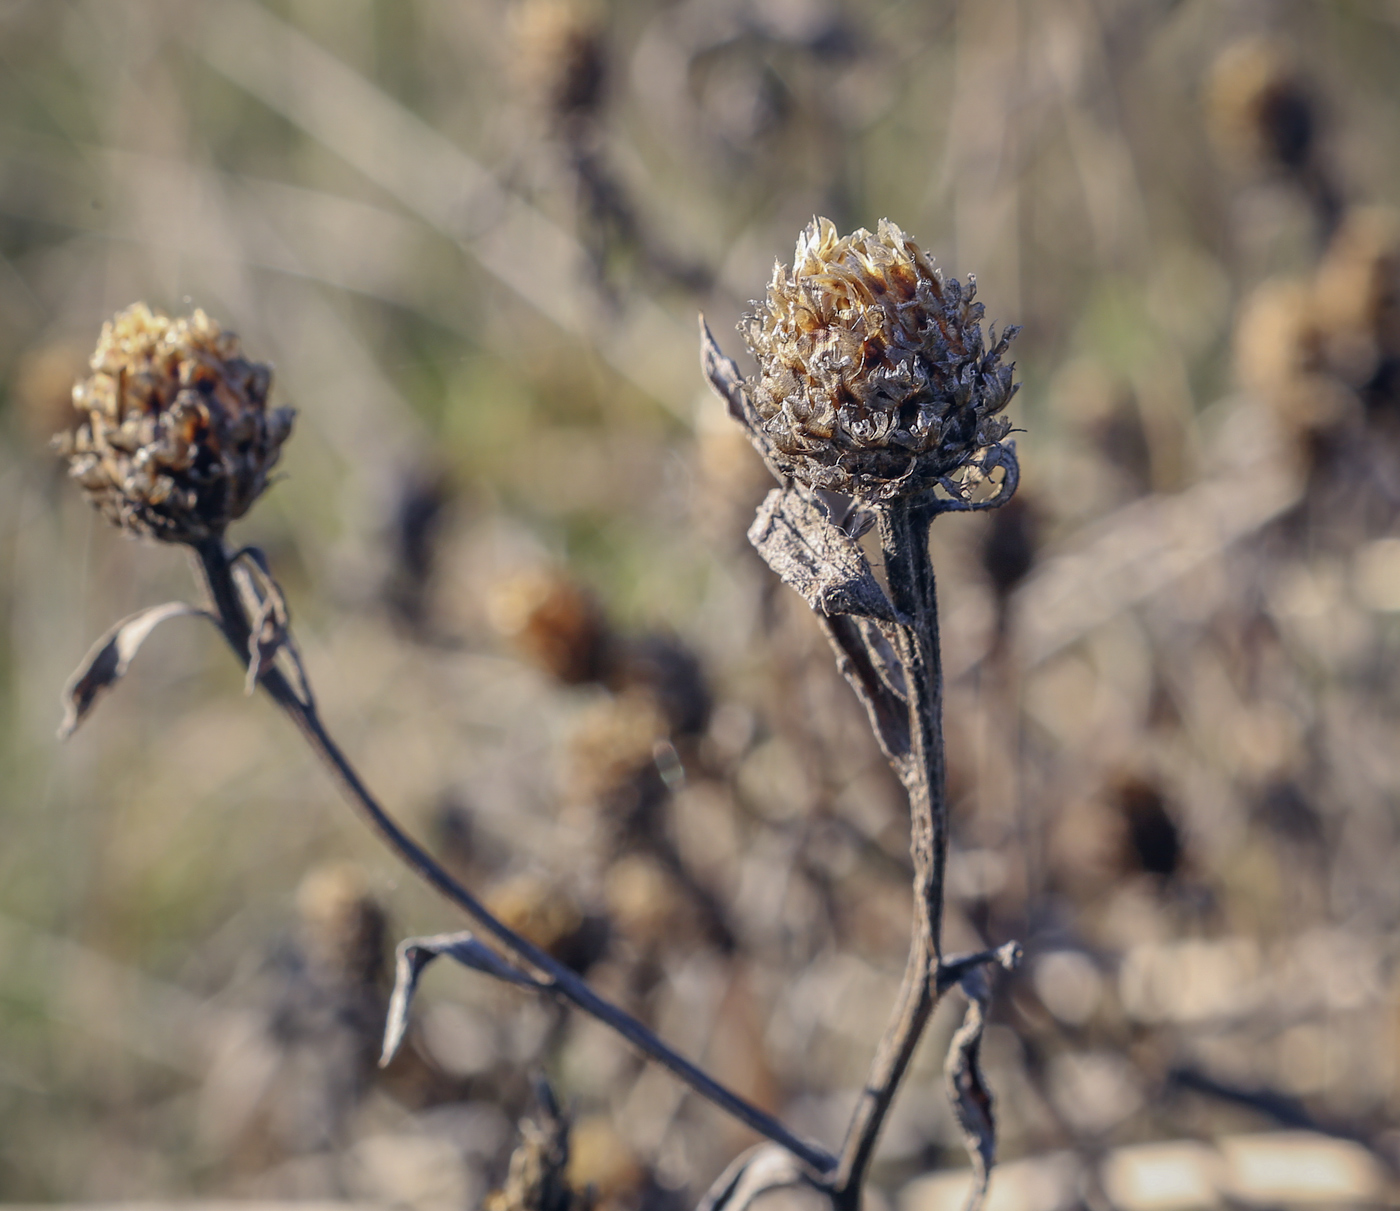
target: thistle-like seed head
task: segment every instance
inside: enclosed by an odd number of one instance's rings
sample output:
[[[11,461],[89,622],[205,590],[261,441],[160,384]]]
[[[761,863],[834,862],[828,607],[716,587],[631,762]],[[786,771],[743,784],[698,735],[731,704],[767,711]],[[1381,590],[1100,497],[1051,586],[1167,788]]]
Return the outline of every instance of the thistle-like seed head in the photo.
[[[809,224],[798,240],[792,268],[777,264],[765,301],[745,316],[741,328],[761,370],[748,385],[760,432],[755,434],[776,469],[813,487],[880,502],[928,490],[1007,436],[1011,423],[999,414],[1014,393],[1013,364],[1001,362],[1016,329],[982,338],[982,304],[974,302],[975,280],[945,279],[929,258],[893,223],[882,219],[874,236],[862,228],[843,238],[829,220],[820,217]]]
[[[93,374],[73,387],[73,405],[81,417],[75,431],[58,435],[55,446],[69,458],[69,470],[97,509],[122,530],[166,541],[190,543],[220,535],[231,521],[243,515],[267,486],[268,476],[292,427],[292,409],[266,409],[272,369],[242,357],[237,335],[223,330],[201,310],[174,320],[137,303],[105,324],[90,364]]]

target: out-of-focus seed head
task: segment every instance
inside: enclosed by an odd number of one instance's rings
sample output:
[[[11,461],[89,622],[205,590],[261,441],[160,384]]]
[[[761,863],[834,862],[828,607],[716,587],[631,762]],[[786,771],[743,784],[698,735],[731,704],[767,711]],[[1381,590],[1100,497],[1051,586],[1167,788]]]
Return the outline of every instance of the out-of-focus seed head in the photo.
[[[190,317],[171,319],[137,303],[105,324],[91,362],[92,374],[73,388],[72,400],[81,420],[75,431],[58,435],[55,445],[69,458],[69,472],[100,511],[124,531],[166,541],[192,543],[221,534],[231,521],[243,515],[263,491],[293,423],[292,409],[267,410],[272,369],[242,357],[238,338],[197,309]]]
[[[602,107],[607,71],[602,14],[597,5],[584,0],[524,0],[511,10],[516,51],[515,72],[532,98],[556,123],[593,116]]]
[[[1312,93],[1287,47],[1274,38],[1250,37],[1226,47],[1211,70],[1206,95],[1207,118],[1211,135],[1221,153],[1229,159],[1242,158],[1261,166],[1297,171],[1313,159],[1318,113]]]
[[[502,1187],[488,1194],[482,1204],[484,1211],[572,1211],[589,1206],[591,1200],[577,1194],[570,1186],[566,1176],[570,1161],[570,1122],[554,1102],[552,1094],[547,1094],[544,1104],[531,1116],[520,1121],[520,1142],[511,1155],[506,1180]]]
[[[745,316],[741,329],[761,369],[749,388],[762,432],[757,435],[777,469],[811,486],[879,502],[928,490],[1007,436],[1011,423],[1000,414],[1013,394],[1012,365],[1001,360],[1016,329],[982,338],[982,304],[974,302],[975,280],[946,279],[927,256],[893,223],[882,219],[874,235],[862,228],[843,238],[829,220],[818,217],[800,235],[791,269],[777,264],[765,301]]]
[[[608,623],[595,597],[583,586],[562,571],[537,569],[510,575],[493,587],[487,611],[493,627],[538,668],[565,684],[580,684],[599,679],[606,672],[612,640]]]
[[[643,853],[630,853],[611,863],[605,878],[604,897],[610,919],[621,934],[643,949],[649,948],[666,939],[673,939],[684,909],[674,878],[657,860]]]
[[[606,805],[631,789],[639,778],[655,774],[657,747],[668,740],[670,729],[664,713],[650,694],[643,692],[629,692],[594,704],[580,716],[569,742],[569,758],[566,776],[568,794],[577,801]]]
[[[1272,278],[1259,285],[1242,305],[1235,335],[1235,361],[1241,384],[1267,402],[1288,428],[1300,437],[1334,428],[1358,411],[1355,395],[1331,372],[1327,363],[1325,339],[1317,319],[1314,292],[1306,282]]]
[[[647,1176],[645,1169],[608,1114],[597,1114],[579,1119],[571,1133],[570,1154],[566,1172],[569,1184],[573,1190],[591,1190],[601,1211],[636,1205],[638,1193]]]
[[[1387,207],[1359,207],[1348,212],[1332,239],[1316,274],[1315,303],[1318,324],[1325,338],[1328,357],[1338,373],[1356,386],[1366,386],[1384,361],[1400,357],[1400,214]]]
[[[305,956],[317,976],[325,982],[352,986],[374,983],[382,972],[387,924],[385,912],[371,891],[366,876],[359,867],[348,863],[329,863],[315,868],[305,876],[297,891],[296,902],[300,923],[300,938]]]
[[[489,890],[486,897],[487,906],[500,921],[535,945],[553,954],[566,947],[571,938],[584,926],[585,918],[576,902],[559,883],[533,874],[523,873],[509,877]]]

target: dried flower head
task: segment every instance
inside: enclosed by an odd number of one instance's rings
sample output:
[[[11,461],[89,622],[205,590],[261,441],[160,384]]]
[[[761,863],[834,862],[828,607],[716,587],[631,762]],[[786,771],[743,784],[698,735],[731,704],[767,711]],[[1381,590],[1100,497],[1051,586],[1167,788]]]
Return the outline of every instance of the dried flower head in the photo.
[[[589,1200],[579,1197],[569,1185],[565,1174],[570,1162],[570,1122],[560,1111],[547,1087],[541,1086],[542,1104],[533,1116],[520,1121],[521,1140],[511,1155],[506,1181],[500,1189],[491,1192],[482,1203],[484,1211],[569,1211],[589,1205]]]
[[[882,219],[874,236],[862,228],[843,238],[829,220],[819,217],[799,236],[792,269],[777,265],[764,302],[746,316],[741,328],[761,370],[750,389],[761,432],[756,435],[776,469],[811,486],[880,501],[928,490],[1005,437],[1011,425],[1000,413],[1014,393],[1011,364],[1001,360],[1016,329],[982,339],[982,305],[973,301],[976,280],[945,279],[932,262],[895,224]]]
[[[569,794],[578,801],[606,804],[627,793],[640,778],[655,775],[657,747],[668,739],[670,730],[664,713],[650,694],[635,691],[597,702],[581,714],[570,738],[566,783]]]
[[[121,529],[166,541],[194,543],[221,534],[231,521],[243,515],[267,486],[268,476],[292,427],[293,410],[266,408],[271,368],[241,357],[239,340],[197,309],[192,316],[171,319],[138,302],[105,324],[91,362],[92,374],[73,388],[73,405],[82,418],[75,432],[58,436],[56,446],[69,457],[70,471],[96,507]]]
[[[350,863],[331,863],[316,867],[306,875],[298,889],[296,898],[303,950],[316,975],[327,982],[354,985],[374,982],[382,972],[387,921],[383,908],[373,894],[363,870]]]
[[[565,684],[581,684],[601,678],[606,670],[612,640],[606,619],[596,599],[586,588],[562,571],[539,569],[508,576],[494,586],[488,604],[488,616],[494,628],[538,668]]]
[[[1400,213],[1386,207],[1372,206],[1349,210],[1334,235],[1317,270],[1314,304],[1320,329],[1325,336],[1328,359],[1340,374],[1356,386],[1366,386],[1384,362],[1400,357]]]
[[[1206,97],[1209,130],[1220,151],[1228,158],[1243,157],[1260,165],[1296,170],[1308,163],[1314,152],[1317,118],[1315,100],[1288,47],[1271,37],[1249,37],[1226,47],[1212,67]]]
[[[513,66],[532,97],[556,122],[594,115],[602,104],[607,72],[602,15],[596,5],[585,0],[526,0],[512,9],[516,55]]]
[[[559,883],[533,874],[523,873],[509,877],[488,891],[486,901],[493,914],[510,928],[534,944],[556,955],[586,923],[578,904]]]

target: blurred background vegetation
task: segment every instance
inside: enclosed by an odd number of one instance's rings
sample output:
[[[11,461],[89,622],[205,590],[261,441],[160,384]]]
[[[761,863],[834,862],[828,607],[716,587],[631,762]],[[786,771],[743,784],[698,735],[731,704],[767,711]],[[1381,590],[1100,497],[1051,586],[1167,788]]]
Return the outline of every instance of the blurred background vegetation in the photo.
[[[757,1101],[834,1145],[893,997],[908,940],[907,822],[899,794],[805,607],[760,566],[743,539],[765,475],[698,376],[694,314],[703,307],[721,342],[813,213],[848,229],[892,217],[957,277],[974,272],[990,318],[1019,325],[1021,495],[996,517],[940,520],[934,539],[944,608],[953,835],[949,948],[1023,940],[1028,962],[1001,983],[986,1051],[1003,1141],[994,1207],[1382,1206],[1400,1163],[1400,682],[1400,225],[1400,6],[1381,0],[1214,4],[1196,0],[395,0],[4,0],[0,16],[0,1200],[338,1197],[417,1207],[473,1206],[502,1180],[533,1070],[546,1072],[575,1117],[571,1179],[616,1209],[687,1206],[748,1138],[591,1024],[459,970],[429,974],[408,1052],[386,1075],[373,1072],[389,943],[460,924],[379,852],[267,702],[243,698],[237,669],[198,623],[171,623],[75,740],[57,745],[58,690],[94,637],[129,611],[194,591],[178,550],[123,541],[82,503],[48,448],[102,321],[137,298],[175,314],[201,305],[277,369],[273,400],[299,410],[278,483],[233,536],[265,547],[287,591],[326,719],[381,795],[503,914]],[[886,1137],[873,1200],[913,1211],[956,1206],[962,1153],[939,1071],[957,1010],[944,1008]]]

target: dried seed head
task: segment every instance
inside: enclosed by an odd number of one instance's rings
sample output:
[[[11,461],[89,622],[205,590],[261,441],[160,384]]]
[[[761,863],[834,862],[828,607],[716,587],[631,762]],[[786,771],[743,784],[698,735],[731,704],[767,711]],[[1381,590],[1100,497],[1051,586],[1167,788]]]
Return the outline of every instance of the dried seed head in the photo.
[[[1235,338],[1236,370],[1243,385],[1269,401],[1289,422],[1309,429],[1330,423],[1338,413],[1339,393],[1326,389],[1321,338],[1310,307],[1310,291],[1304,282],[1273,278],[1259,285],[1241,307]]]
[[[597,702],[582,714],[569,741],[569,759],[566,777],[569,794],[578,801],[607,805],[633,788],[638,779],[655,775],[657,746],[668,739],[670,730],[664,713],[650,694],[635,691]]]
[[[605,877],[604,898],[610,919],[622,935],[644,950],[668,938],[674,941],[676,928],[681,924],[684,907],[675,884],[675,878],[656,859],[641,853],[631,853],[621,857],[610,866]]]
[[[1400,213],[1385,207],[1358,207],[1348,212],[1337,229],[1318,268],[1315,285],[1315,308],[1318,324],[1325,338],[1328,360],[1342,377],[1358,387],[1367,385],[1382,364],[1400,356]]]
[[[300,920],[300,936],[305,955],[318,977],[327,982],[352,986],[375,983],[382,971],[387,920],[383,909],[371,891],[366,876],[359,867],[349,863],[329,863],[315,868],[305,876],[297,892],[296,903]]]
[[[73,405],[81,417],[75,433],[59,435],[55,444],[69,458],[69,471],[98,509],[122,530],[166,541],[192,543],[221,534],[231,521],[243,515],[267,486],[268,476],[292,427],[291,409],[266,410],[272,369],[241,357],[239,340],[197,309],[192,316],[171,319],[137,303],[106,323],[90,363],[93,373],[73,388]]]
[[[533,99],[557,122],[594,115],[602,105],[607,74],[602,12],[587,0],[526,0],[512,9],[516,53],[514,69]]]
[[[1270,37],[1249,37],[1224,49],[1212,68],[1205,99],[1210,132],[1220,151],[1228,158],[1242,157],[1259,165],[1296,171],[1309,162],[1315,150],[1317,112],[1313,95],[1287,46]]]
[[[570,1161],[570,1124],[546,1089],[544,1102],[533,1116],[522,1119],[519,1125],[521,1138],[510,1159],[506,1181],[502,1187],[488,1194],[482,1204],[484,1211],[572,1211],[589,1205],[589,1199],[575,1194],[565,1177]]]
[[[620,1133],[609,1115],[597,1114],[582,1118],[575,1124],[571,1133],[570,1154],[566,1172],[569,1184],[575,1190],[590,1190],[603,1210],[636,1205],[638,1192],[647,1175],[632,1148]]]
[[[756,435],[776,469],[813,487],[880,501],[928,490],[1006,436],[1011,424],[999,414],[1014,393],[1011,363],[1001,363],[1014,329],[982,339],[982,305],[973,301],[975,283],[947,279],[895,224],[882,219],[875,235],[863,229],[841,238],[830,221],[819,217],[799,236],[792,269],[777,265],[765,301],[745,317],[741,328],[761,370],[749,387],[761,432]]]
[[[584,915],[575,901],[559,883],[533,874],[523,873],[509,877],[491,889],[486,896],[487,906],[500,921],[535,945],[558,957],[585,924]]]
[[[488,616],[494,628],[538,668],[565,684],[581,684],[601,678],[606,670],[612,641],[607,621],[598,602],[588,590],[562,571],[539,569],[508,576],[494,586],[488,605]]]

